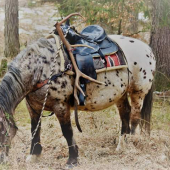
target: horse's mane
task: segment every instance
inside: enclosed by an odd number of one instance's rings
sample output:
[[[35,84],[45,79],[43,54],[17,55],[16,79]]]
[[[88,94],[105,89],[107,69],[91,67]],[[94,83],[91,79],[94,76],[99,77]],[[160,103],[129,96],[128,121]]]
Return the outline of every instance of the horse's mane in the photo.
[[[17,65],[18,62],[21,62],[28,58],[29,58],[30,54],[34,53],[35,54],[41,56],[46,56],[50,55],[46,53],[46,50],[48,50],[48,51],[52,52],[56,52],[57,50],[57,49],[54,39],[51,39],[41,38],[39,39],[35,42],[27,46],[27,48],[21,51],[17,56],[11,63],[10,65]],[[47,49],[45,50],[43,49]]]
[[[44,38],[40,38],[40,39],[31,45],[30,45],[25,49],[18,54],[16,58],[9,64],[7,73],[5,75],[1,82],[0,87],[0,107],[5,111],[3,112],[11,113],[12,110],[14,105],[18,104],[18,98],[20,98],[24,92],[24,85],[21,76],[22,73],[18,65],[19,62],[21,64],[28,56],[28,54],[34,52],[35,55],[35,53],[38,55],[45,55],[43,49],[47,49],[54,52],[54,46],[51,45],[54,44],[50,41]]]
[[[23,95],[25,89],[21,75],[22,73],[18,64],[19,63],[20,64],[25,60],[29,57],[28,56],[34,52],[34,54],[39,55],[47,55],[44,49],[48,49],[49,51],[54,52],[55,50],[55,48],[53,44],[56,44],[44,38],[40,38],[40,39],[31,45],[30,45],[25,49],[18,54],[16,58],[9,64],[7,73],[6,73],[1,82],[0,87],[0,108],[1,108],[5,111],[3,112],[11,113],[12,109],[14,109],[14,106],[19,103],[22,95]]]
[[[18,97],[22,94],[24,89],[23,86],[21,79],[21,77],[19,69],[14,67],[10,66],[9,70],[5,75],[0,85],[0,107],[5,111],[3,112],[11,113],[12,110],[10,109],[13,109],[14,104],[16,104]]]

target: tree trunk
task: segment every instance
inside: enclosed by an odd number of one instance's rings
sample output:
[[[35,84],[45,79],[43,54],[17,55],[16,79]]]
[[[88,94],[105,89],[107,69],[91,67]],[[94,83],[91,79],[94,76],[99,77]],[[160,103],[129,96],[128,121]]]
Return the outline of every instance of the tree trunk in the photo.
[[[131,35],[138,33],[138,21],[139,23],[138,18],[138,12],[134,11],[131,13],[131,17],[129,19],[129,23],[132,23],[128,26],[130,27],[127,29],[129,34],[133,34]]]
[[[155,85],[157,90],[165,90],[169,89],[170,85],[170,80],[168,80],[170,77],[170,24],[169,26],[170,18],[169,10],[170,8],[170,4],[169,0],[152,0],[152,10],[153,8],[152,15],[152,28],[151,32],[150,45],[155,55],[157,63],[157,70],[155,78]]]
[[[5,0],[5,28],[4,32],[5,40],[5,46],[4,53],[5,57],[11,57],[11,58],[15,57],[18,53],[20,48],[19,39],[19,28],[18,11],[18,0]]]

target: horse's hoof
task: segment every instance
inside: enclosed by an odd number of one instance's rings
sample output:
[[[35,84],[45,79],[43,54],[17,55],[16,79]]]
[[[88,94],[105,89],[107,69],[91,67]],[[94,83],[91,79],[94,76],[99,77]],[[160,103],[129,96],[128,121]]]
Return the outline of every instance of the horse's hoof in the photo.
[[[121,152],[124,148],[124,135],[120,135],[122,136],[119,136],[119,141],[117,147],[115,151],[117,152]]]
[[[66,164],[65,168],[66,170],[69,169],[74,169],[72,168],[77,167],[77,163],[75,164]]]
[[[120,154],[124,151],[124,147],[117,146],[115,152],[115,153]]]
[[[26,162],[29,163],[35,163],[39,161],[39,157],[41,156],[34,155],[30,155],[26,158]]]
[[[121,148],[118,146],[117,145],[115,152],[119,152],[118,153],[123,149]]]

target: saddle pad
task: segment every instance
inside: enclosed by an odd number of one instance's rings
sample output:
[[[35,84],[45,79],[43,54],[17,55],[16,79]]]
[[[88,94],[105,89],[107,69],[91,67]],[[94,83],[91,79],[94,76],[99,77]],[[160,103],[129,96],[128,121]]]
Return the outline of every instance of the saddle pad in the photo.
[[[125,59],[124,56],[120,50],[119,51],[113,54],[107,55],[105,56],[107,63],[107,69],[105,66],[102,61],[100,57],[95,57],[93,58],[94,66],[96,70],[96,72],[108,71],[110,70],[117,69],[126,68],[128,67]]]

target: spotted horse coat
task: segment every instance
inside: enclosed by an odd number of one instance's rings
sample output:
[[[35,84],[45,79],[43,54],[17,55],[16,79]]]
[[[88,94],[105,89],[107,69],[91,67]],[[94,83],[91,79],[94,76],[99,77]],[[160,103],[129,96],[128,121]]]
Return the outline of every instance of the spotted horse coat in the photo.
[[[115,35],[108,36],[117,43],[123,51],[127,59],[129,69],[125,68],[106,72],[98,73],[97,80],[105,83],[105,85],[99,85],[92,82],[87,84],[86,93],[86,106],[78,106],[78,110],[93,111],[104,109],[114,104],[117,105],[122,123],[121,134],[128,134],[131,132],[133,135],[141,117],[146,121],[150,121],[150,117],[151,107],[151,101],[149,97],[152,95],[151,90],[155,68],[155,59],[149,46],[142,42],[136,39]],[[42,106],[48,85],[47,84],[38,90],[34,91],[36,84],[45,80],[50,77],[50,71],[54,63],[53,63],[56,56],[57,50],[56,44],[54,39],[48,39],[42,38],[25,49],[9,64],[8,71],[1,82],[0,89],[0,111],[0,117],[4,117],[4,113],[8,113],[12,119],[15,108],[22,99],[26,97],[27,105],[31,119],[31,132],[33,133],[35,130],[40,117]],[[74,109],[69,101],[73,100],[73,95],[74,77],[66,74],[61,76],[51,82],[45,107],[45,110],[51,111],[55,113],[61,125],[61,129],[69,147],[69,157],[67,163],[69,166],[77,164],[78,148],[73,137],[73,132],[70,119],[70,109]],[[40,143],[40,125],[31,143],[30,155],[27,160],[30,160],[40,155],[42,150],[42,147]],[[57,57],[57,60],[55,64],[54,75],[60,72],[60,57]],[[11,138],[16,134],[16,129],[12,126],[9,125],[11,134],[12,137],[8,139],[10,144]],[[8,152],[0,149],[0,154],[3,155],[3,158],[8,156]],[[3,122],[0,122],[0,132],[4,129]],[[1,133],[0,134],[1,140],[7,137]],[[3,142],[4,140],[1,141],[2,146],[6,147]],[[129,103],[128,96],[131,100],[131,104]],[[6,95],[2,94],[6,90]],[[2,163],[5,159],[1,159]],[[149,123],[147,127],[149,128]]]

